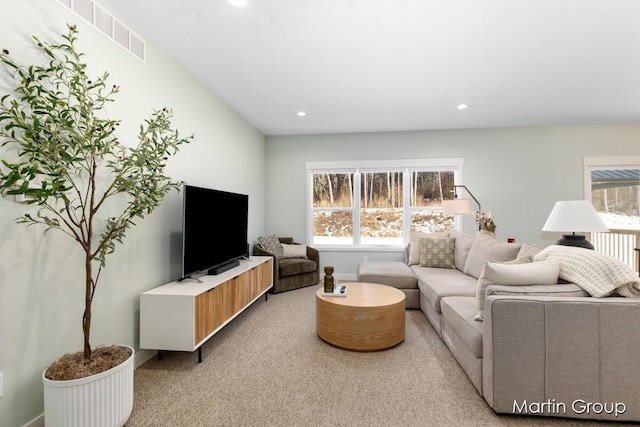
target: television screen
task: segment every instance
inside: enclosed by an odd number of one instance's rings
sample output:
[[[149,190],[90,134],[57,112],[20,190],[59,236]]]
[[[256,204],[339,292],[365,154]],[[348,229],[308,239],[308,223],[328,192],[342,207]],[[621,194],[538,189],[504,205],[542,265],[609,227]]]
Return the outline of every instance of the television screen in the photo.
[[[247,243],[248,209],[248,195],[234,193],[188,185],[183,186],[183,241],[182,278],[207,270],[214,275],[216,269],[224,270],[224,266],[238,259],[249,255]]]

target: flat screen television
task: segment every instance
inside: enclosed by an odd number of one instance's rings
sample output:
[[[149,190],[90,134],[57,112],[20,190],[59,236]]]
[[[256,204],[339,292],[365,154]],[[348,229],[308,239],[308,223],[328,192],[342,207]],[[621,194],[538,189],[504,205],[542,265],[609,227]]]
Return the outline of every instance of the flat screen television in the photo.
[[[206,272],[210,274],[217,274],[227,270],[239,264],[238,260],[249,255],[247,242],[248,216],[248,195],[241,194],[187,185],[183,185],[183,228],[182,275],[181,280],[197,273]]]

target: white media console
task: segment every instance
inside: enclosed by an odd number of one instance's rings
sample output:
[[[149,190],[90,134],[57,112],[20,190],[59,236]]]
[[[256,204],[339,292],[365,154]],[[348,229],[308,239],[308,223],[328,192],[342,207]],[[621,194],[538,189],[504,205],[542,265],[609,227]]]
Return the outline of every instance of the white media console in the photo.
[[[182,351],[198,351],[198,360],[201,361],[201,346],[211,337],[264,294],[273,286],[273,262],[270,256],[254,256],[246,260],[240,261],[240,265],[217,275],[205,275],[199,278],[200,282],[189,280],[172,282],[140,294],[140,349]]]

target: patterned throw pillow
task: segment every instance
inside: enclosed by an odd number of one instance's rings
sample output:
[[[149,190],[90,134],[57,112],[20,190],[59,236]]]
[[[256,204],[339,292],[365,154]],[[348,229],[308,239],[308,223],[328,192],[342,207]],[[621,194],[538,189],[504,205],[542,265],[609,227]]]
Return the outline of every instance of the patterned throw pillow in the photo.
[[[447,268],[454,268],[454,250],[455,238],[424,238],[420,240],[420,266],[424,267]]]
[[[278,238],[274,235],[270,236],[264,237],[259,237],[258,240],[259,243],[263,249],[273,254],[278,258],[281,258],[283,253],[282,246]]]
[[[420,264],[420,239],[425,238],[447,238],[449,233],[445,232],[419,232],[412,229],[410,233],[410,238],[408,260],[408,265],[416,265]]]

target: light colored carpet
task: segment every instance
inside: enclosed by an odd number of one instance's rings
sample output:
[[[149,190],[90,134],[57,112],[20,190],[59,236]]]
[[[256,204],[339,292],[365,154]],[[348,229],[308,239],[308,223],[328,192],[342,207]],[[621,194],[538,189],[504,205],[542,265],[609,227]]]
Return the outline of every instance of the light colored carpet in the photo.
[[[197,364],[197,353],[163,352],[163,360],[152,359],[135,371],[133,414],[126,426],[423,426],[517,426],[564,425],[590,426],[604,423],[555,418],[496,415],[477,392],[420,310],[406,310],[406,337],[404,342],[394,348],[380,352],[362,353],[337,349],[322,341],[315,333],[315,292],[319,287],[308,287],[260,299],[203,346],[203,363]]]

